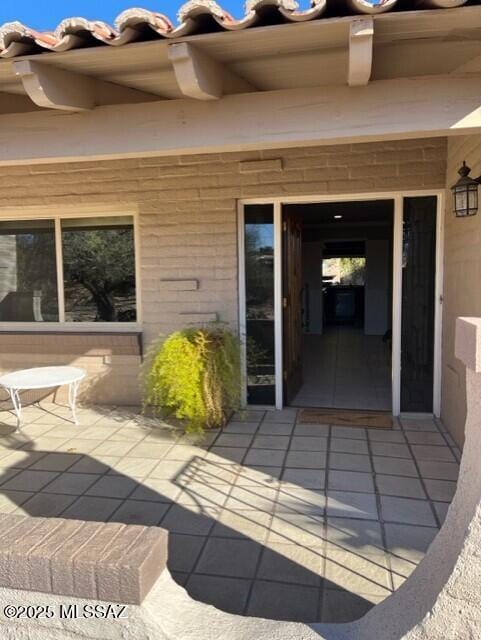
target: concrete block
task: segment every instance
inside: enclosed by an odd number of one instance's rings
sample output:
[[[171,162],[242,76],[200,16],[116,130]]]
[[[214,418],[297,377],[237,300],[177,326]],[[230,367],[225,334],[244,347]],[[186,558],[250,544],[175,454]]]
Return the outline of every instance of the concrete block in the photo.
[[[53,529],[50,535],[48,535],[29,553],[27,565],[29,569],[30,582],[28,588],[32,590],[47,592],[52,589],[52,584],[51,561],[57,552],[69,538],[80,530],[84,523],[76,520],[63,520],[55,519],[55,523],[61,523]]]
[[[282,171],[283,166],[282,162],[282,158],[275,158],[277,159],[259,160],[247,160],[239,162],[239,168],[241,173],[253,172],[278,171]]]
[[[108,523],[102,525],[100,529],[96,532],[89,541],[73,559],[73,567],[74,589],[76,597],[97,598],[96,573],[97,565],[105,550],[126,525],[118,523]]]
[[[76,534],[65,541],[65,544],[61,546],[51,559],[51,569],[52,593],[75,596],[75,589],[72,556],[77,553],[81,553],[84,546],[86,546],[93,537],[97,531],[101,529],[103,523],[90,522],[86,522]]]
[[[0,538],[0,586],[7,587],[12,587],[16,580],[16,574],[11,572],[10,563],[10,554],[20,542],[23,536],[30,533],[40,524],[38,519],[31,519],[23,516],[20,520],[15,519],[10,524],[6,518],[2,524],[5,528],[4,530],[2,526],[2,534]]]
[[[160,279],[160,291],[194,291],[199,289],[199,281],[196,279]]]
[[[14,581],[15,588],[37,590],[36,577],[31,571],[30,559],[30,555],[37,545],[41,544],[44,540],[54,533],[62,524],[62,520],[55,518],[49,518],[43,519],[37,518],[26,522],[26,526],[32,525],[27,534],[19,539],[16,537],[11,551],[8,555],[6,565],[8,568],[8,581]],[[3,556],[3,549],[0,556]]]
[[[166,565],[168,549],[168,531],[155,527],[148,527],[136,541],[135,545],[124,553],[120,563],[120,601],[127,603],[138,603],[142,602]]]
[[[140,604],[165,568],[167,559],[167,531],[156,527],[147,527],[117,523],[98,523],[56,518],[33,518],[6,514],[0,517],[0,587],[34,591],[80,598],[97,599],[128,604]]]
[[[203,324],[218,321],[218,314],[215,312],[183,312],[179,314],[182,324]]]
[[[122,529],[112,542],[106,549],[97,568],[97,594],[99,599],[104,600],[109,600],[117,602],[121,601],[121,581],[122,563],[118,561],[123,556],[130,551],[144,531],[145,527],[138,525],[131,525]]]

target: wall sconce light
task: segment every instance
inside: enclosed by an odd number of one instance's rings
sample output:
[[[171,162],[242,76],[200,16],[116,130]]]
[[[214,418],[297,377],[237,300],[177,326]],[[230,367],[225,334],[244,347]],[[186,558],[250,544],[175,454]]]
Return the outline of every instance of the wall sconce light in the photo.
[[[481,176],[476,179],[469,176],[471,169],[467,166],[464,160],[463,164],[458,172],[460,177],[456,183],[450,188],[453,194],[454,204],[454,211],[457,217],[464,217],[476,215],[478,211],[478,187],[481,182]]]

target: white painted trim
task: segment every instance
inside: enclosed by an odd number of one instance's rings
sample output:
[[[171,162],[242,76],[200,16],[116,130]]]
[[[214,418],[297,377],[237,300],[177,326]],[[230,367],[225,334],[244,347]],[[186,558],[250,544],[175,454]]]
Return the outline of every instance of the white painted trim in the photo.
[[[53,333],[57,332],[62,333],[140,333],[142,330],[142,325],[138,323],[127,323],[77,322],[67,322],[63,323],[57,322],[0,322],[0,334],[4,332],[9,333]]]
[[[373,55],[374,22],[372,17],[361,17],[355,19],[350,23],[348,69],[347,84],[352,87],[368,85],[372,73]]]
[[[63,263],[63,246],[62,241],[61,218],[57,216],[54,220],[55,228],[55,242],[56,262],[57,284],[57,299],[59,318],[59,323],[64,324],[65,322],[65,297],[64,286]]]
[[[237,208],[238,262],[238,285],[239,307],[239,329],[240,349],[241,371],[241,405],[244,409],[247,405],[247,349],[246,308],[245,257],[245,223],[244,206],[238,201]]]
[[[397,196],[406,197],[429,196],[438,196],[444,194],[444,190],[438,189],[421,189],[423,190],[389,191],[361,192],[350,194],[315,194],[304,196],[288,196],[257,198],[244,198],[239,201],[242,205],[253,204],[273,204],[277,202],[283,204],[309,204],[326,203],[353,202],[371,200],[394,200]]]
[[[289,196],[240,199],[237,206],[242,210],[247,204],[271,204],[278,208],[278,215],[280,219],[282,204],[304,204],[350,202],[356,202],[370,200],[394,200],[393,263],[392,374],[392,407],[393,415],[400,416],[401,364],[402,261],[402,243],[403,199],[409,197],[436,196],[438,200],[438,212],[442,213],[444,205],[444,190],[438,189],[373,192],[350,194],[325,194],[302,196]],[[274,259],[275,271],[275,288],[280,294],[280,308],[274,306],[277,320],[275,336],[276,342],[276,362],[282,363],[282,227],[281,220],[275,238],[279,235],[278,244]],[[436,319],[435,346],[435,376],[433,392],[434,413],[439,408],[441,391],[441,374],[442,344],[441,340],[442,322],[442,310],[438,312]],[[436,272],[436,292],[442,291],[443,285],[442,263],[444,254],[443,227],[441,227],[438,237],[436,268],[441,270]],[[282,365],[279,372],[276,367],[276,408],[282,408],[283,404],[277,403],[283,395]],[[276,253],[280,253],[280,260],[276,260]]]
[[[0,220],[44,219],[52,219],[56,217],[65,218],[98,217],[119,216],[134,215],[138,214],[138,208],[134,205],[122,207],[122,205],[106,203],[90,204],[67,204],[61,206],[61,213],[58,208],[51,205],[33,205],[23,206],[19,209],[10,207],[5,207],[0,205]],[[84,175],[80,172],[79,179]],[[42,175],[40,171],[37,175]]]
[[[255,90],[253,86],[242,78],[234,73],[226,66],[210,56],[201,48],[187,41],[171,43],[167,45],[167,54],[172,66],[178,86],[184,96],[202,100],[217,100],[223,95],[226,84],[235,89],[237,94]]]
[[[142,263],[141,258],[140,225],[139,220],[139,215],[136,213],[130,213],[133,219],[134,241],[134,259],[135,281],[135,288],[136,320],[135,325],[142,325],[143,310],[142,305],[142,290],[141,267]]]
[[[403,196],[397,194],[394,199],[394,218],[393,241],[393,264],[392,275],[393,279],[392,292],[392,412],[394,416],[398,416],[400,412],[401,380],[401,340],[402,318],[402,271],[403,249]]]
[[[47,220],[52,220],[54,224],[56,262],[57,290],[59,317],[59,322],[0,322],[0,332],[53,332],[57,331],[77,333],[86,331],[118,333],[127,332],[138,332],[142,330],[142,312],[140,238],[138,212],[135,208],[123,209],[100,205],[84,207],[65,207],[66,213],[62,205],[62,213],[52,211],[52,207],[28,207],[18,211],[10,208],[6,209],[0,208],[0,221]],[[63,271],[63,258],[61,234],[61,220],[75,218],[114,217],[129,216],[133,219],[136,299],[136,322],[123,323],[93,322],[65,322],[65,311]]]
[[[282,204],[276,201],[273,206],[274,220],[274,312],[275,352],[275,405],[276,409],[283,409],[283,317],[282,294]]]
[[[24,90],[33,102],[41,107],[66,111],[81,111],[93,109],[95,105],[95,80],[73,72],[47,65],[31,60],[13,60],[12,66],[16,76],[21,80]]]
[[[441,192],[437,197],[436,241],[435,290],[435,325],[434,348],[433,414],[439,419],[441,415],[442,364],[442,341],[443,307],[444,267],[444,240],[445,218],[446,213],[445,193]]]
[[[177,83],[183,95],[190,98],[205,100],[219,99],[223,94],[223,71],[221,66],[190,42],[170,43],[167,48],[167,54],[172,65]]]

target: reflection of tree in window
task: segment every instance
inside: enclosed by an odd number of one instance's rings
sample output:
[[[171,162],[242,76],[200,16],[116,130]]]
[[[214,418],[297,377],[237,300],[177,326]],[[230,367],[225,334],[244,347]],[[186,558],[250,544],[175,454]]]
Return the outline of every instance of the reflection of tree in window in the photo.
[[[131,225],[117,226],[108,226],[104,224],[99,226],[81,226],[64,229],[62,235],[66,314],[68,320],[81,321],[136,321],[135,303],[135,269],[133,229]]]
[[[273,247],[267,243],[272,236],[272,225],[259,225],[246,225],[246,288],[247,296],[246,305],[249,318],[273,318],[273,262],[274,258]]]
[[[33,221],[26,220],[22,221],[0,221],[0,321],[38,322],[58,320],[57,285],[54,222],[50,220]]]
[[[248,205],[246,209],[245,232],[245,266],[246,288],[246,338],[247,382],[248,402],[256,404],[272,404],[274,400],[274,376],[275,372],[274,359],[274,277],[273,217],[271,205]]]
[[[58,320],[57,299],[56,262],[55,255],[55,241],[53,230],[36,230],[35,233],[18,233],[17,238],[17,292],[32,295],[32,301],[38,298],[40,305],[40,317],[34,319],[53,320]],[[31,306],[34,308],[34,301]]]

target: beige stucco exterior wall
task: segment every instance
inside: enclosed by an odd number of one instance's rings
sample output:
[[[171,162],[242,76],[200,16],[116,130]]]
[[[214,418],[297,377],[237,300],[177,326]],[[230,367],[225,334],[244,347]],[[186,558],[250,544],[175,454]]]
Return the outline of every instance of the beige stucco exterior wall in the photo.
[[[269,197],[445,188],[446,139],[442,138],[425,139],[208,155],[10,167],[3,168],[0,177],[0,203],[10,213],[30,207],[51,207],[53,212],[62,212],[65,208],[90,207],[99,213],[105,208],[130,208],[138,213],[140,234],[141,286],[143,337],[144,346],[158,335],[193,322],[202,322],[216,317],[236,328],[238,320],[237,262],[237,201],[241,198]],[[109,401],[117,394],[119,403],[131,403],[137,396],[133,376],[131,384],[132,393],[125,393],[125,379],[120,386],[117,376],[111,375]],[[65,361],[74,362],[74,358],[65,353]],[[15,362],[9,354],[9,369]]]
[[[454,355],[455,321],[457,316],[481,316],[481,215],[463,219],[456,218],[453,213],[451,195],[449,188],[458,178],[457,172],[464,159],[472,169],[472,177],[481,175],[481,135],[450,138],[448,144],[447,171],[447,186],[445,228],[444,301],[443,328],[443,373],[442,396],[442,418],[458,444],[462,446],[464,439],[464,429],[466,414],[466,375],[464,366]]]

